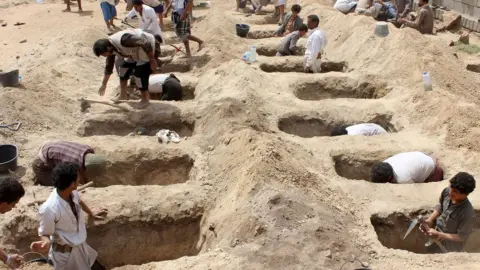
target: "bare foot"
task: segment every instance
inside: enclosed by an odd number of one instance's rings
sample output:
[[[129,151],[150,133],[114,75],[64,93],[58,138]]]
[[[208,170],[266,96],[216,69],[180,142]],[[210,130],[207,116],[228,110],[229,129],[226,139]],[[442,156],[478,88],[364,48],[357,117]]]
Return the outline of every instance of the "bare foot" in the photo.
[[[200,43],[199,42],[199,47],[197,52],[201,51],[205,46],[204,42]]]
[[[71,10],[72,9],[68,8],[64,10],[62,11],[64,12],[71,12]]]
[[[122,96],[118,97],[111,99],[111,101],[115,104],[117,104],[128,100],[128,96]]]
[[[79,9],[78,12],[78,13],[82,13],[83,11],[83,9]]]
[[[136,107],[136,108],[141,109],[143,109],[147,107],[150,103],[151,102],[147,99],[141,99],[137,106]]]

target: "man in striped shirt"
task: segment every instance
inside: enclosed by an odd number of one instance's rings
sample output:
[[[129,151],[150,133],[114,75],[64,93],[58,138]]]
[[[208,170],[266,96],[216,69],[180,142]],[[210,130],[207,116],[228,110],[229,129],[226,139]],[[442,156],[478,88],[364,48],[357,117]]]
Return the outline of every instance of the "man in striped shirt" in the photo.
[[[75,164],[79,166],[80,181],[83,185],[88,182],[88,176],[94,176],[102,172],[106,165],[105,157],[95,154],[93,148],[87,145],[65,141],[56,141],[54,142],[46,142],[40,149],[38,155],[33,162],[32,166],[36,179],[35,183],[46,186],[52,186],[51,174],[56,165],[67,162]]]

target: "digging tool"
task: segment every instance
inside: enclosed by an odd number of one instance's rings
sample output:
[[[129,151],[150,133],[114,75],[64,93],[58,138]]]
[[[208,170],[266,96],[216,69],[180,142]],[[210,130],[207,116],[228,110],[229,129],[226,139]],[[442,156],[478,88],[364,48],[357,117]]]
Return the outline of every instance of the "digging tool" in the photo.
[[[427,230],[430,228],[429,227],[424,218],[420,215],[418,217],[413,219],[403,239],[404,241],[406,238],[416,226],[418,223],[419,225],[419,227],[425,230]],[[441,250],[445,253],[449,253],[448,252],[447,250],[439,240],[435,238],[430,238],[429,241],[424,245],[427,247],[434,243],[438,245]]]
[[[129,112],[130,110],[122,106],[105,101],[95,100],[83,98],[80,98],[77,100],[81,102],[81,108],[82,112],[89,108],[91,103],[95,103],[107,105],[120,109],[124,111]]]
[[[21,125],[21,122],[19,121],[17,121],[11,124],[0,124],[0,128],[6,128],[10,130],[17,131],[18,131]]]

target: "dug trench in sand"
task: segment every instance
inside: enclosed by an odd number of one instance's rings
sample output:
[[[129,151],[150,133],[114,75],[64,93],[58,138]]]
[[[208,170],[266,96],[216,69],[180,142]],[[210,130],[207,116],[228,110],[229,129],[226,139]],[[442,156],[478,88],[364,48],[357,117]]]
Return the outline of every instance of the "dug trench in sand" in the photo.
[[[1,18],[9,24],[1,29],[10,38],[0,50],[4,58],[0,66],[3,70],[20,68],[22,88],[4,87],[0,92],[3,121],[23,121],[19,131],[1,130],[0,136],[3,142],[18,145],[18,168],[15,172],[25,186],[26,194],[13,210],[2,215],[0,247],[10,254],[25,254],[38,238],[39,221],[33,198],[48,198],[51,188],[33,185],[31,165],[44,141],[52,139],[79,142],[107,156],[107,172],[97,178],[105,184],[87,188],[79,196],[90,204],[109,208],[106,218],[87,227],[87,242],[99,255],[99,262],[108,269],[129,270],[196,268],[215,269],[353,269],[475,269],[480,262],[477,252],[478,224],[474,223],[469,238],[467,229],[451,230],[452,223],[442,217],[455,216],[456,211],[478,214],[478,192],[472,191],[471,177],[457,172],[478,173],[478,131],[474,126],[480,119],[477,76],[465,70],[464,59],[471,57],[445,45],[443,40],[454,34],[422,35],[415,29],[398,29],[389,24],[389,35],[384,38],[374,35],[375,21],[365,16],[345,15],[333,9],[331,3],[308,0],[302,1],[302,17],[315,14],[321,18],[319,26],[329,39],[322,55],[322,74],[303,73],[303,51],[297,56],[273,57],[282,38],[270,38],[274,47],[250,65],[238,59],[249,46],[271,41],[235,37],[235,23],[272,23],[273,31],[278,27],[273,5],[264,6],[264,14],[231,13],[232,2],[212,1],[209,7],[198,10],[199,18],[191,27],[193,33],[200,33],[208,46],[192,56],[193,65],[182,71],[198,80],[190,89],[196,99],[185,102],[153,102],[144,110],[121,110],[103,106],[93,107],[87,112],[78,112],[77,95],[97,95],[103,61],[92,55],[92,44],[105,36],[105,25],[98,3],[83,2],[84,16],[73,13],[55,13],[64,3],[28,3],[17,6],[6,0],[10,6],[0,5],[8,12]],[[413,184],[371,183],[371,167],[399,154],[416,151],[439,158],[445,181]],[[447,247],[452,240],[468,252],[426,255],[412,253],[426,253],[425,244],[429,238],[416,228],[406,239],[402,239],[410,224],[420,214],[424,215],[422,223],[436,224],[426,232]],[[165,128],[175,129],[183,137],[179,144],[158,144],[155,131]],[[432,76],[433,91],[424,92],[421,79],[424,70]],[[380,125],[388,134],[368,136],[372,130],[361,124]],[[148,130],[146,136],[126,136],[140,126]],[[442,205],[435,223],[430,216],[437,202]],[[330,136],[338,125],[347,136]],[[297,42],[301,51],[309,38]],[[126,3],[121,1],[116,8],[123,12]],[[69,24],[68,29],[58,29],[58,23]],[[325,68],[329,63],[338,63],[338,68]],[[112,86],[105,95],[114,96]],[[182,74],[176,74],[184,87]],[[26,22],[14,27],[11,22]],[[167,29],[172,20],[165,18]],[[29,42],[19,43],[26,35]],[[294,2],[286,2],[287,11]]]

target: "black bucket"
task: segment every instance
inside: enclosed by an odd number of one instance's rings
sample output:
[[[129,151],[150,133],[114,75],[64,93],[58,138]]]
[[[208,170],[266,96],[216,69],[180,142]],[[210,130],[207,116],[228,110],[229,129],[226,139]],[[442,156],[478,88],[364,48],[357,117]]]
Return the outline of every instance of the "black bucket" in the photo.
[[[236,32],[237,36],[244,38],[248,36],[247,35],[250,29],[250,26],[246,24],[236,24]]]
[[[15,171],[17,168],[18,150],[16,146],[15,145],[11,145],[5,144],[7,145],[0,145],[0,173],[7,173],[10,171]]]
[[[6,72],[0,72],[0,84],[4,87],[13,87],[18,85],[19,83],[19,70],[12,70],[14,71]]]

